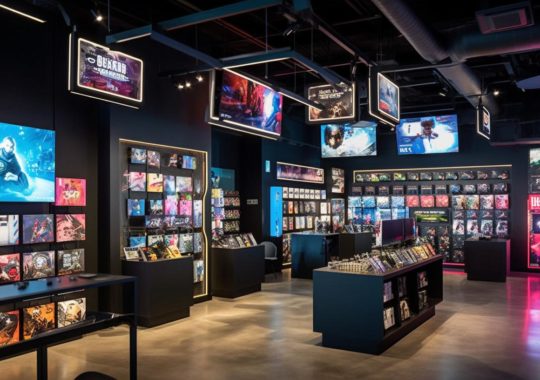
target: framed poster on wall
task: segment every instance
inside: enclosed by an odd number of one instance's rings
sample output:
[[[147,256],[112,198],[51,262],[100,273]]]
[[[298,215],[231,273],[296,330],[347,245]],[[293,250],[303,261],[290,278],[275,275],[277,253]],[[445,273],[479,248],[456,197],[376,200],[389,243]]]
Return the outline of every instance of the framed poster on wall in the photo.
[[[320,168],[306,166],[287,163],[281,162],[277,162],[276,164],[277,180],[284,180],[301,182],[321,184],[324,184],[324,169]]]

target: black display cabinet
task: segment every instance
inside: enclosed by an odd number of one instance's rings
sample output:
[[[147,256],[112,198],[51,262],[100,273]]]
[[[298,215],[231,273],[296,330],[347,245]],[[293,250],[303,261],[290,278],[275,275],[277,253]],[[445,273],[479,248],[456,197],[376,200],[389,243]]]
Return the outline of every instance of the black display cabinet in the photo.
[[[319,268],[325,267],[328,263],[332,256],[338,256],[339,252],[339,234],[335,233],[331,233],[327,234],[310,232],[293,233],[291,242],[292,262],[292,277],[310,279],[313,277],[313,270]]]
[[[261,284],[264,279],[265,269],[264,246],[259,245],[251,247],[231,249],[221,248],[212,248],[212,296],[228,298],[235,298],[261,290]]]
[[[467,279],[475,281],[484,281],[505,282],[510,266],[510,239],[501,239],[481,240],[472,238],[466,240],[464,245],[465,263],[465,270],[467,274]]]
[[[138,325],[146,327],[152,327],[190,316],[190,308],[193,303],[193,259],[191,255],[177,259],[144,262],[122,260],[123,274],[137,277],[139,282],[139,312]]]
[[[382,274],[364,274],[321,268],[313,271],[313,303],[314,331],[322,333],[322,346],[374,354],[380,354],[435,314],[435,305],[443,300],[442,256],[436,256],[416,264]],[[384,313],[386,309],[393,309],[395,320],[394,326],[385,329]],[[383,298],[385,283],[390,283],[393,297],[385,302]],[[405,300],[408,304],[410,316],[406,318],[401,318],[401,303]],[[401,277],[406,284],[406,293],[400,297],[400,288],[398,284]],[[427,284],[420,285],[418,279],[420,272],[425,273]],[[428,296],[421,299],[420,293]]]
[[[355,254],[359,254],[367,252],[370,252],[373,244],[373,232],[356,232],[354,233],[344,233],[339,235],[339,258],[343,260],[344,259],[352,258]]]

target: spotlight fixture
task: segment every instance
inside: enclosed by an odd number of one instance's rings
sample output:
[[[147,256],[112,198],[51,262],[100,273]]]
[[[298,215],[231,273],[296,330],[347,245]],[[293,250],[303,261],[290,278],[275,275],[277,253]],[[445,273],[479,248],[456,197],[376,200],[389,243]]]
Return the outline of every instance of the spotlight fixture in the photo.
[[[288,27],[283,31],[282,35],[285,37],[288,37],[297,32],[300,28],[300,24],[297,22],[293,22],[288,25]]]
[[[96,22],[102,22],[104,19],[103,15],[98,11],[92,10],[90,11],[93,16],[94,17]]]
[[[445,85],[438,93],[438,95],[442,97],[446,97],[448,95],[448,91],[449,92],[447,87]]]
[[[180,90],[184,89],[184,85],[182,83],[178,83],[177,85],[177,89]]]
[[[191,82],[187,81],[185,83],[185,87],[187,88],[191,88]]]
[[[500,91],[497,89],[496,88],[493,92],[494,97],[495,96],[499,96],[500,95]]]
[[[199,73],[196,77],[196,80],[199,82],[203,82],[203,76],[200,74]]]
[[[438,94],[439,95],[443,97],[446,97],[446,93],[442,91],[439,91]]]

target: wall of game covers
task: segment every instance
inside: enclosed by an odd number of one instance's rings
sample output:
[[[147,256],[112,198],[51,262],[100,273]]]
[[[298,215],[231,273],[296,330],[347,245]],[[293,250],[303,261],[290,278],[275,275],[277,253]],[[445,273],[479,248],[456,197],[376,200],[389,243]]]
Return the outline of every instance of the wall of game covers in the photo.
[[[208,184],[207,177],[207,154],[204,152],[123,140],[119,143],[125,156],[119,169],[123,180],[121,186],[122,203],[120,219],[122,223],[121,256],[137,251],[141,261],[151,261],[173,259],[188,255],[193,255],[194,275],[194,297],[206,296],[208,292],[207,270],[208,266],[208,242],[204,227],[204,207]]]
[[[473,112],[460,111],[458,115],[459,124],[459,153],[399,156],[397,152],[395,133],[378,126],[378,155],[367,157],[339,158],[323,159],[322,164],[328,172],[332,167],[345,169],[346,179],[346,190],[347,196],[353,195],[353,171],[358,170],[374,172],[380,169],[391,169],[407,171],[407,168],[414,168],[414,171],[421,172],[422,168],[443,167],[467,167],[479,168],[494,165],[512,165],[510,179],[503,181],[508,184],[509,203],[511,210],[508,216],[508,225],[511,242],[511,270],[522,271],[527,271],[527,237],[526,228],[521,228],[527,220],[528,169],[529,146],[490,146],[489,141],[478,136],[475,129],[475,120]],[[367,183],[362,186],[382,186],[391,185],[382,183],[374,184]],[[465,214],[465,233],[467,228],[466,209]],[[498,180],[490,180],[492,186]],[[393,206],[389,199],[391,208],[400,208]],[[468,184],[465,179],[461,185]],[[469,184],[482,181],[474,180]],[[479,195],[478,188],[476,194],[470,195]],[[448,218],[453,218],[451,213]],[[394,196],[390,192],[388,196]],[[450,213],[453,208],[449,207]],[[418,181],[416,185],[421,186]]]
[[[373,224],[380,220],[396,219],[409,216],[415,218],[419,235],[427,237],[440,255],[444,255],[446,264],[463,265],[464,258],[463,249],[465,239],[480,234],[505,238],[509,237],[510,204],[509,200],[511,173],[511,166],[492,166],[490,167],[433,168],[422,170],[402,170],[354,171],[353,176],[352,196],[348,197],[348,216],[351,223]]]

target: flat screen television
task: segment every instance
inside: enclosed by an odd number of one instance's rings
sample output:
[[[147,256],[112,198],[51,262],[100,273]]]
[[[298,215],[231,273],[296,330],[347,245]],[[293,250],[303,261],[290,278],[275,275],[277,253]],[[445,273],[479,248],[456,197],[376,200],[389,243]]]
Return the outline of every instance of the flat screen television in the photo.
[[[383,220],[381,225],[382,239],[382,245],[385,245],[401,243],[404,239],[404,230],[403,219],[399,219],[395,220]]]
[[[0,202],[54,202],[55,198],[55,131],[40,129],[4,123],[0,123]]]
[[[245,128],[260,131],[277,136],[281,135],[282,109],[282,95],[268,87],[262,85],[237,74],[227,71],[223,71],[222,80],[222,84],[219,99],[219,117],[223,122]]]
[[[459,152],[459,144],[457,115],[453,114],[452,115],[432,116],[402,119],[396,128],[396,135],[398,155],[424,154],[453,153]]]
[[[322,158],[340,157],[377,156],[377,146],[376,123],[369,123],[369,125],[361,127],[349,124],[325,124],[321,125],[321,154]]]

